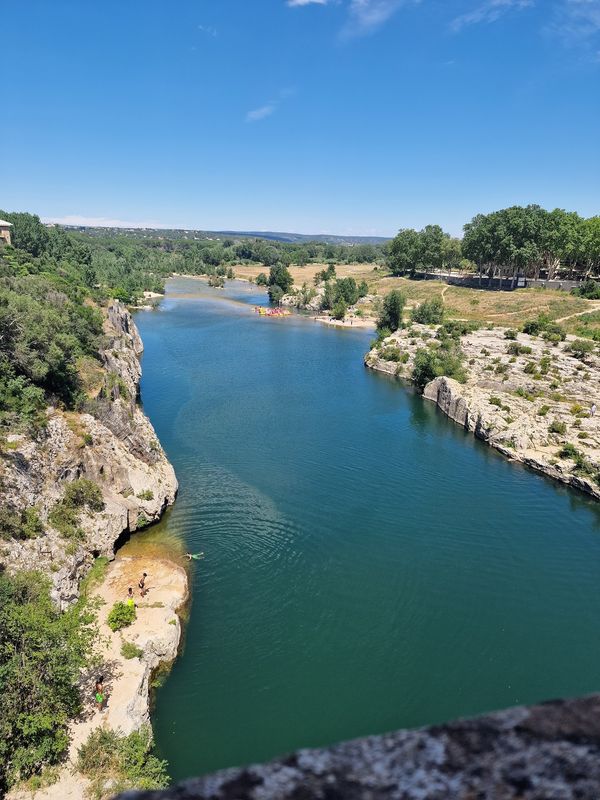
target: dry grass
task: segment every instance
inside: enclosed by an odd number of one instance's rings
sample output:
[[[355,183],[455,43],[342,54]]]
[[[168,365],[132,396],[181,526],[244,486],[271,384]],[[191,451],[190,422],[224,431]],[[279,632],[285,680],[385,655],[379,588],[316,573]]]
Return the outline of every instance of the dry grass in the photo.
[[[376,269],[367,264],[336,264],[337,277],[354,277],[357,281],[366,280],[371,293],[382,297],[394,289],[399,289],[406,295],[408,309],[432,297],[443,297],[449,317],[493,324],[500,326],[517,326],[541,313],[548,314],[552,320],[598,310],[598,304],[561,291],[536,288],[502,292],[458,287],[434,280],[412,280],[407,278],[389,276],[382,268]],[[300,287],[305,282],[313,286],[315,274],[327,267],[323,264],[310,264],[303,267],[291,266],[290,270],[296,286]],[[261,272],[268,273],[268,268],[248,265],[236,265],[234,270],[237,277],[254,279]],[[586,317],[571,317],[563,324],[569,332],[580,333]],[[592,330],[600,329],[600,313],[590,315],[587,327]],[[368,314],[370,310],[368,305],[363,305],[364,312]]]

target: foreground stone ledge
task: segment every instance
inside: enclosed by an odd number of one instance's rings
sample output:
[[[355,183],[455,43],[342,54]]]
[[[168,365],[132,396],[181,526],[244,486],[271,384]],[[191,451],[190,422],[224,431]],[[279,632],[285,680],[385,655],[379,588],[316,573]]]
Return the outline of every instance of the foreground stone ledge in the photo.
[[[598,800],[600,796],[600,694],[578,699],[553,701],[532,707],[519,707],[469,720],[355,740],[320,750],[302,750],[267,764],[223,771],[207,777],[185,781],[169,790],[153,792],[128,792],[119,796],[119,800],[301,800],[498,800]]]

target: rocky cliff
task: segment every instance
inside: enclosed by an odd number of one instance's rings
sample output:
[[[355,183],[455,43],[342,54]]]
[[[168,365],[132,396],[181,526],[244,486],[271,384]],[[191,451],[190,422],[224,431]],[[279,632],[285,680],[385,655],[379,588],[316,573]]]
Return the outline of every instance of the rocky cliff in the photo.
[[[576,358],[572,351],[574,336],[564,342],[550,344],[539,337],[510,333],[507,340],[505,328],[476,330],[461,337],[460,343],[466,375],[464,384],[446,377],[435,378],[424,388],[423,397],[432,401],[454,421],[511,459],[600,499],[600,416],[590,414],[591,403],[597,402],[600,389],[600,359],[595,351]],[[415,353],[420,349],[434,350],[441,343],[437,337],[437,326],[415,325],[395,333],[366,355],[365,364],[370,368],[410,380]]]
[[[44,534],[28,540],[11,540],[2,544],[0,559],[6,570],[37,569],[52,577],[54,599],[63,607],[76,598],[80,581],[97,555],[113,557],[115,544],[121,537],[159,519],[166,507],[174,501],[177,489],[175,474],[163,451],[152,426],[138,404],[142,343],[130,313],[122,304],[115,302],[108,308],[104,325],[104,339],[94,383],[83,413],[65,412],[58,408],[48,408],[46,429],[33,440],[22,435],[8,436],[8,445],[0,461],[0,479],[4,503],[18,510],[36,506],[43,524]],[[101,488],[104,510],[97,512],[82,510],[79,519],[79,536],[69,538],[54,528],[48,517],[63,497],[67,483],[82,478],[91,480]]]

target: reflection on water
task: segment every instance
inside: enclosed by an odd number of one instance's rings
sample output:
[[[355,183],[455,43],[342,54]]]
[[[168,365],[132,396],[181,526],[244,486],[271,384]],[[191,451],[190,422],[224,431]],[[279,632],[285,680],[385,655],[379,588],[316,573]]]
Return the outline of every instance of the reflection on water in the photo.
[[[180,480],[180,497],[163,523],[131,541],[126,547],[183,548],[207,553],[191,570],[193,599],[184,653],[157,697],[155,728],[158,743],[176,778],[273,756],[300,746],[315,746],[364,734],[448,719],[514,704],[598,689],[597,666],[600,660],[599,508],[585,498],[506,461],[397,382],[365,370],[361,359],[373,334],[362,331],[325,328],[296,316],[273,321],[254,314],[251,306],[266,299],[256,286],[235,282],[219,292],[198,281],[174,280],[158,310],[136,316],[145,344],[142,390],[145,406]]]

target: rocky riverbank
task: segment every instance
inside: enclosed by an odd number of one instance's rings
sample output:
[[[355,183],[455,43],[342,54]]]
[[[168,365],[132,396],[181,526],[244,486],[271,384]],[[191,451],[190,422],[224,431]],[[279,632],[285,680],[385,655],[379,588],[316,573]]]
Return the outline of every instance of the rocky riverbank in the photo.
[[[423,396],[432,401],[453,420],[508,457],[600,499],[600,415],[591,415],[591,405],[598,402],[600,390],[600,360],[597,346],[589,352],[578,352],[576,337],[568,336],[565,341],[552,344],[542,338],[499,328],[472,331],[459,338],[466,380],[462,383],[447,377],[437,377],[425,386]],[[366,367],[410,380],[417,350],[434,350],[441,345],[437,327],[413,324],[408,328],[397,331],[368,353],[365,358]]]
[[[3,541],[0,553],[0,563],[9,571],[36,569],[51,577],[53,599],[63,607],[77,598],[80,582],[97,556],[113,558],[115,546],[121,537],[159,519],[166,507],[174,501],[178,489],[175,474],[163,451],[152,426],[138,403],[142,343],[130,313],[121,303],[115,302],[107,309],[104,325],[104,338],[99,361],[86,378],[89,385],[87,401],[83,413],[66,412],[57,407],[47,408],[45,428],[33,438],[22,435],[9,435],[0,462],[0,477],[5,505],[18,510],[35,507],[44,531],[32,539]],[[83,507],[78,518],[76,535],[69,535],[58,529],[56,509],[64,498],[68,484],[81,478],[93,482],[101,491],[103,508],[97,512]]]
[[[90,597],[100,605],[99,618],[100,648],[99,663],[90,674],[82,676],[83,713],[70,726],[70,746],[67,760],[61,768],[56,782],[44,789],[34,793],[22,789],[11,792],[9,800],[60,800],[84,800],[90,787],[90,781],[77,770],[78,751],[93,731],[100,727],[114,730],[126,735],[150,723],[149,702],[151,676],[156,669],[173,661],[176,657],[181,635],[181,625],[178,614],[188,598],[187,574],[183,567],[167,559],[119,556],[109,567],[102,583],[92,591]],[[136,590],[137,616],[133,624],[119,632],[112,632],[105,620],[115,602],[126,599],[128,586],[136,587],[142,572],[147,572],[147,595],[142,599]],[[98,711],[93,704],[95,680],[98,675],[103,675],[107,701],[104,711]],[[128,658],[122,652],[123,642],[134,645],[139,654]]]

